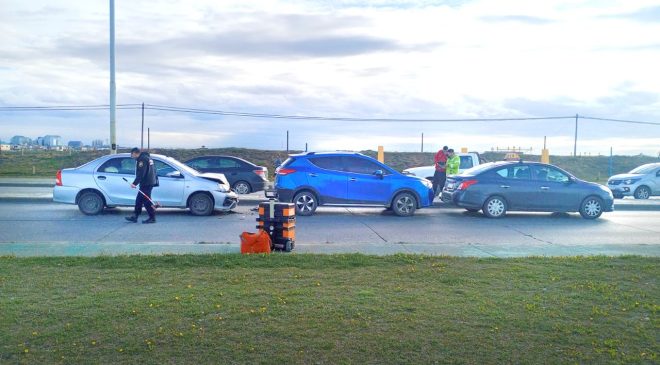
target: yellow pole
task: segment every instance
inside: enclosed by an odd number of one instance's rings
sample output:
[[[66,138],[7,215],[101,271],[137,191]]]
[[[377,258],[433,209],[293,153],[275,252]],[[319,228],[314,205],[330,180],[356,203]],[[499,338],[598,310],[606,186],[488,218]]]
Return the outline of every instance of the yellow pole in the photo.
[[[384,163],[384,150],[383,146],[378,146],[378,153],[377,158],[379,162]]]
[[[461,149],[461,153],[468,153],[468,148],[466,147],[462,147]]]

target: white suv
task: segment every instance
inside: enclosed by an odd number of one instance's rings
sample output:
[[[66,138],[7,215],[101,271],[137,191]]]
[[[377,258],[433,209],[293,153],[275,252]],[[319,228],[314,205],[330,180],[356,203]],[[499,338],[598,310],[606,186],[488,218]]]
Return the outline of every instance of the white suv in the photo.
[[[478,165],[481,163],[479,154],[475,152],[468,153],[457,153],[456,155],[460,157],[460,162],[459,173],[462,173],[463,171]],[[403,174],[415,176],[425,178],[432,181],[435,171],[435,165],[429,166],[415,167],[402,170]]]
[[[614,198],[622,198],[625,196],[633,196],[637,199],[647,199],[651,196],[660,195],[660,163],[650,163],[638,167],[625,174],[620,174],[610,177],[607,184],[612,191]]]

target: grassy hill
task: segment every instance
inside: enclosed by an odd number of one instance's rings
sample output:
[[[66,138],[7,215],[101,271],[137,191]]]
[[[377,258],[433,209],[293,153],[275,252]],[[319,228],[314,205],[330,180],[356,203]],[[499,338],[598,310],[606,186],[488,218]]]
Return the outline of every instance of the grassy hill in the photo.
[[[33,151],[21,153],[13,151],[0,153],[0,176],[9,177],[54,177],[57,170],[78,166],[108,153],[107,151],[70,152],[46,151]],[[181,161],[204,155],[230,155],[246,159],[258,165],[266,166],[271,174],[275,170],[274,161],[278,158],[284,162],[287,156],[285,151],[247,149],[243,148],[219,148],[217,149],[153,149],[153,153],[165,154]],[[551,156],[551,163],[570,171],[580,178],[592,181],[604,182],[608,176],[609,156]],[[388,165],[399,171],[411,167],[429,165],[433,163],[434,153],[408,152],[385,152],[385,161]],[[634,156],[613,156],[613,174],[626,172],[637,166],[647,163],[660,161],[657,157],[653,157],[642,155]],[[504,153],[485,152],[481,157],[486,161],[498,161],[504,158]],[[539,161],[541,156],[535,155],[524,155],[525,160]],[[361,152],[375,158],[378,152],[369,150]]]

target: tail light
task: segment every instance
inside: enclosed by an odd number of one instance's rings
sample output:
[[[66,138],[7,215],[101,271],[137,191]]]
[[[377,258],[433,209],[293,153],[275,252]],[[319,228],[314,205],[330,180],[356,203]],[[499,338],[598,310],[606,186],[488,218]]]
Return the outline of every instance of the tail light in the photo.
[[[254,173],[260,176],[265,176],[265,171],[262,169],[257,169],[252,171],[254,172]]]
[[[58,170],[56,174],[56,186],[60,186],[64,185],[62,183],[61,170]]]
[[[287,168],[279,168],[276,170],[276,174],[279,175],[283,176],[294,173],[297,171],[295,169]]]
[[[475,180],[467,180],[462,182],[461,182],[457,188],[457,190],[465,190],[479,181]]]

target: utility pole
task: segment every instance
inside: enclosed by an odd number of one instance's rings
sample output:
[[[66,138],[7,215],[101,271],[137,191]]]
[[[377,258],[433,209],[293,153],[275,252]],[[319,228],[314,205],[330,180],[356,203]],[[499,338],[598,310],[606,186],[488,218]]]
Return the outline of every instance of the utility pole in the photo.
[[[114,0],[110,0],[110,134],[111,154],[117,154],[116,133],[116,96],[115,73],[115,48],[114,5]]]
[[[423,154],[424,150],[424,133],[421,133],[421,151]]]
[[[148,144],[147,147],[147,151],[150,151],[150,128],[148,128],[147,139]]]
[[[306,141],[305,146],[305,152],[308,152],[308,144]]]
[[[286,136],[286,149],[288,155],[289,152],[289,132],[287,129]]]
[[[144,103],[142,103],[142,112],[141,129],[141,147],[139,148],[143,149],[144,135]]]
[[[577,155],[577,145],[578,127],[578,114],[576,114],[575,119],[575,127],[574,146],[574,157],[578,156]]]

